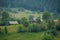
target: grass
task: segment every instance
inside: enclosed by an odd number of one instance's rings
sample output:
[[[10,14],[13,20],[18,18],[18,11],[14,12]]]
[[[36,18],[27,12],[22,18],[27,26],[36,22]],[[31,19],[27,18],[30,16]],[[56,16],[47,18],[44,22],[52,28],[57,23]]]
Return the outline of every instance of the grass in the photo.
[[[40,40],[41,36],[42,33],[11,33],[13,34],[8,35],[10,34],[4,36],[4,37],[1,38],[1,40],[7,39],[8,40]]]
[[[60,40],[60,31],[56,33],[58,34],[57,37],[54,39],[59,40]]]
[[[3,35],[3,38],[2,36],[0,40],[6,40],[4,39],[11,40],[41,40],[43,35],[43,32],[39,32],[41,33],[14,33]],[[60,40],[60,36],[59,39],[57,36],[55,40]]]
[[[6,26],[8,29],[9,33],[8,34],[0,35],[0,40],[41,40],[43,36],[44,32],[32,33],[27,32],[25,33],[17,33],[17,30],[19,26],[22,26],[22,24],[18,24],[20,25],[14,25]],[[60,31],[56,33],[58,33],[58,34],[55,38],[55,40],[60,40]],[[5,26],[0,26],[3,30]]]
[[[34,13],[33,14],[31,13],[19,12],[21,13],[17,13],[15,14],[11,13],[11,17],[13,17],[19,19],[25,17],[27,18],[31,15],[35,16],[33,17],[38,17],[42,14]]]

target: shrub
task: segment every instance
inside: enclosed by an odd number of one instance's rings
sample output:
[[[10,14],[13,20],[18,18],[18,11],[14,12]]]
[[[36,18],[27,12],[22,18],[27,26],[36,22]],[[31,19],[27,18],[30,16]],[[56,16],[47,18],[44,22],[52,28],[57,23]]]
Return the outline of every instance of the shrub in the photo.
[[[40,29],[38,24],[33,24],[32,27],[31,32],[39,32],[40,30]]]
[[[30,24],[29,27],[29,31],[32,32],[39,32],[47,30],[46,29],[45,25],[39,24]]]
[[[42,40],[54,40],[54,36],[47,33],[44,33],[43,37],[42,35]]]
[[[49,33],[55,36],[57,35],[56,25],[54,21],[49,21],[48,23],[48,27]]]
[[[29,23],[27,19],[27,17],[26,19],[25,17],[21,19],[21,24],[22,24],[26,27],[28,27]]]
[[[56,24],[56,29],[59,30],[60,30],[60,21],[57,21]]]
[[[54,21],[49,21],[48,24],[48,30],[55,29],[56,29],[56,26]]]
[[[36,21],[39,25],[41,22],[40,15],[36,20]]]
[[[23,32],[27,32],[27,27],[24,27],[24,25],[20,25],[18,29],[18,33]]]
[[[7,27],[5,27],[5,32],[7,35],[8,32]]]
[[[4,33],[4,29],[0,27],[0,35],[3,35]]]
[[[54,36],[57,36],[57,31],[55,30],[53,30],[52,33]]]
[[[1,27],[0,29],[0,35],[2,32]]]
[[[45,22],[41,22],[40,27],[41,32],[42,31],[46,31],[48,28],[47,23]]]

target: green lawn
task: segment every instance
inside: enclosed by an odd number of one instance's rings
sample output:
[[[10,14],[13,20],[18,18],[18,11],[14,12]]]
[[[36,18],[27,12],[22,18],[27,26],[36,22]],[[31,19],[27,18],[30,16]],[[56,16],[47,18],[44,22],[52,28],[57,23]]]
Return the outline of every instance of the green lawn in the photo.
[[[41,33],[13,33],[5,35],[4,34],[1,38],[0,36],[0,40],[7,40],[5,39],[10,40],[41,40],[43,36],[44,32],[39,32]],[[60,36],[59,38],[58,36],[54,39],[59,40],[60,40]]]
[[[56,40],[60,40],[60,31],[56,33],[59,35],[57,35]]]
[[[7,26],[9,33],[8,34],[0,35],[0,40],[41,40],[43,38],[44,32],[32,33],[27,32],[25,33],[17,33],[17,28],[18,30],[19,25],[9,25],[11,26]],[[60,40],[60,32],[56,32],[59,34],[55,37],[55,40]],[[1,28],[4,29],[5,25],[4,27]],[[20,23],[20,25],[21,25],[21,24]],[[0,27],[1,27],[1,26],[0,25]]]
[[[12,40],[41,40],[41,38],[43,34],[41,33],[11,33],[13,34],[4,35],[3,38],[2,36],[0,40],[5,40],[3,39]]]
[[[23,13],[17,13],[15,14],[11,13],[11,17],[19,19],[25,17],[27,18],[31,15],[35,17],[39,17],[41,14],[36,14],[38,13],[32,14],[28,14],[30,13],[21,12]]]

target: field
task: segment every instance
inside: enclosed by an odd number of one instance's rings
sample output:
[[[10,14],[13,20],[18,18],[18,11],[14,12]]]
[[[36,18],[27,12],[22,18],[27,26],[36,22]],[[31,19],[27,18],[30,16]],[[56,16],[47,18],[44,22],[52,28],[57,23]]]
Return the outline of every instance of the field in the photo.
[[[17,28],[18,30],[19,25],[22,25],[20,24],[18,25],[14,25],[6,26],[7,27],[9,32],[7,33],[9,34],[0,35],[0,40],[41,40],[43,37],[44,32],[32,33],[27,32],[23,33],[17,33]],[[55,36],[55,40],[60,40],[60,32],[57,32],[58,34],[56,38]],[[3,26],[0,26],[3,30],[5,26],[2,27]]]
[[[25,17],[27,18],[31,15],[35,17],[37,17],[41,16],[42,11],[39,15],[39,13],[28,13],[24,12],[20,12],[18,13],[10,13],[10,16],[14,18],[18,18],[19,19]]]
[[[43,33],[11,33],[13,34],[3,35],[5,36],[0,39],[1,40],[5,40],[3,39],[12,40],[40,40],[42,36],[41,34]]]
[[[17,24],[19,25],[14,25],[4,26],[0,26],[2,28],[3,34],[4,35],[0,35],[0,40],[42,40],[43,37],[45,32],[36,32],[38,33],[31,32],[27,32],[21,33],[23,32],[18,33],[18,30],[21,25],[22,27],[22,24]],[[37,17],[41,16],[41,14],[35,13],[32,14],[31,12],[31,14],[23,12],[18,13],[16,14],[17,13],[14,14],[10,13],[11,15],[10,16],[14,18],[18,18],[19,19],[25,17],[27,18],[31,15],[35,16],[33,17]],[[57,31],[57,37],[56,35],[55,40],[60,40],[60,31]],[[9,34],[5,34],[5,32],[4,28],[7,27],[8,33]],[[23,29],[24,29],[24,28],[23,27]]]

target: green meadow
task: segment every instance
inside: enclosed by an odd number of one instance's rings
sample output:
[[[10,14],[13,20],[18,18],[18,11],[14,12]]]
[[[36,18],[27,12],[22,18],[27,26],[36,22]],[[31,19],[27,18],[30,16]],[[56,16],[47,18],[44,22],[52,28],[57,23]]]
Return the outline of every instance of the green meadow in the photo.
[[[8,34],[6,34],[0,35],[0,40],[42,40],[42,39],[44,36],[43,37],[44,33],[45,32],[36,32],[38,33],[31,32],[27,32],[21,33],[17,33],[18,28],[21,24],[17,25],[14,25],[6,26],[8,30]],[[56,35],[55,40],[60,40],[60,31],[57,31],[57,37]],[[4,29],[5,26],[0,26],[2,29]],[[3,31],[4,31],[5,30],[3,30]]]
[[[28,13],[24,12],[20,12],[18,13],[10,13],[10,15],[11,17],[19,19],[24,17],[27,18],[32,15],[32,16],[37,17],[41,16],[42,11],[41,13]]]
[[[53,18],[54,16],[53,15],[49,14],[49,12],[44,12],[44,14],[42,15],[38,13],[35,13],[35,14],[34,13],[33,14],[31,13],[30,15],[29,13],[21,12],[20,13],[12,14],[12,13],[7,14],[9,13],[3,12],[1,15],[3,17],[1,18],[1,22],[0,22],[0,40],[60,40],[60,31],[57,31],[60,30],[60,19],[58,19],[58,21],[56,23]],[[13,17],[13,20],[16,20],[17,22],[19,22],[18,24],[15,25],[15,24],[9,24],[9,19],[12,20]],[[29,16],[31,16],[31,15],[37,18],[35,22],[33,19],[32,21],[28,21],[28,19],[27,18],[29,18]],[[41,18],[41,16],[43,17],[43,21],[42,22],[40,18]],[[19,19],[21,18],[21,20],[18,20]],[[7,19],[8,21],[6,21]],[[5,16],[5,15],[7,15]],[[12,17],[10,18],[10,17]],[[9,15],[10,15],[10,16]],[[33,17],[32,17],[33,18]],[[17,19],[17,20],[16,20]]]

